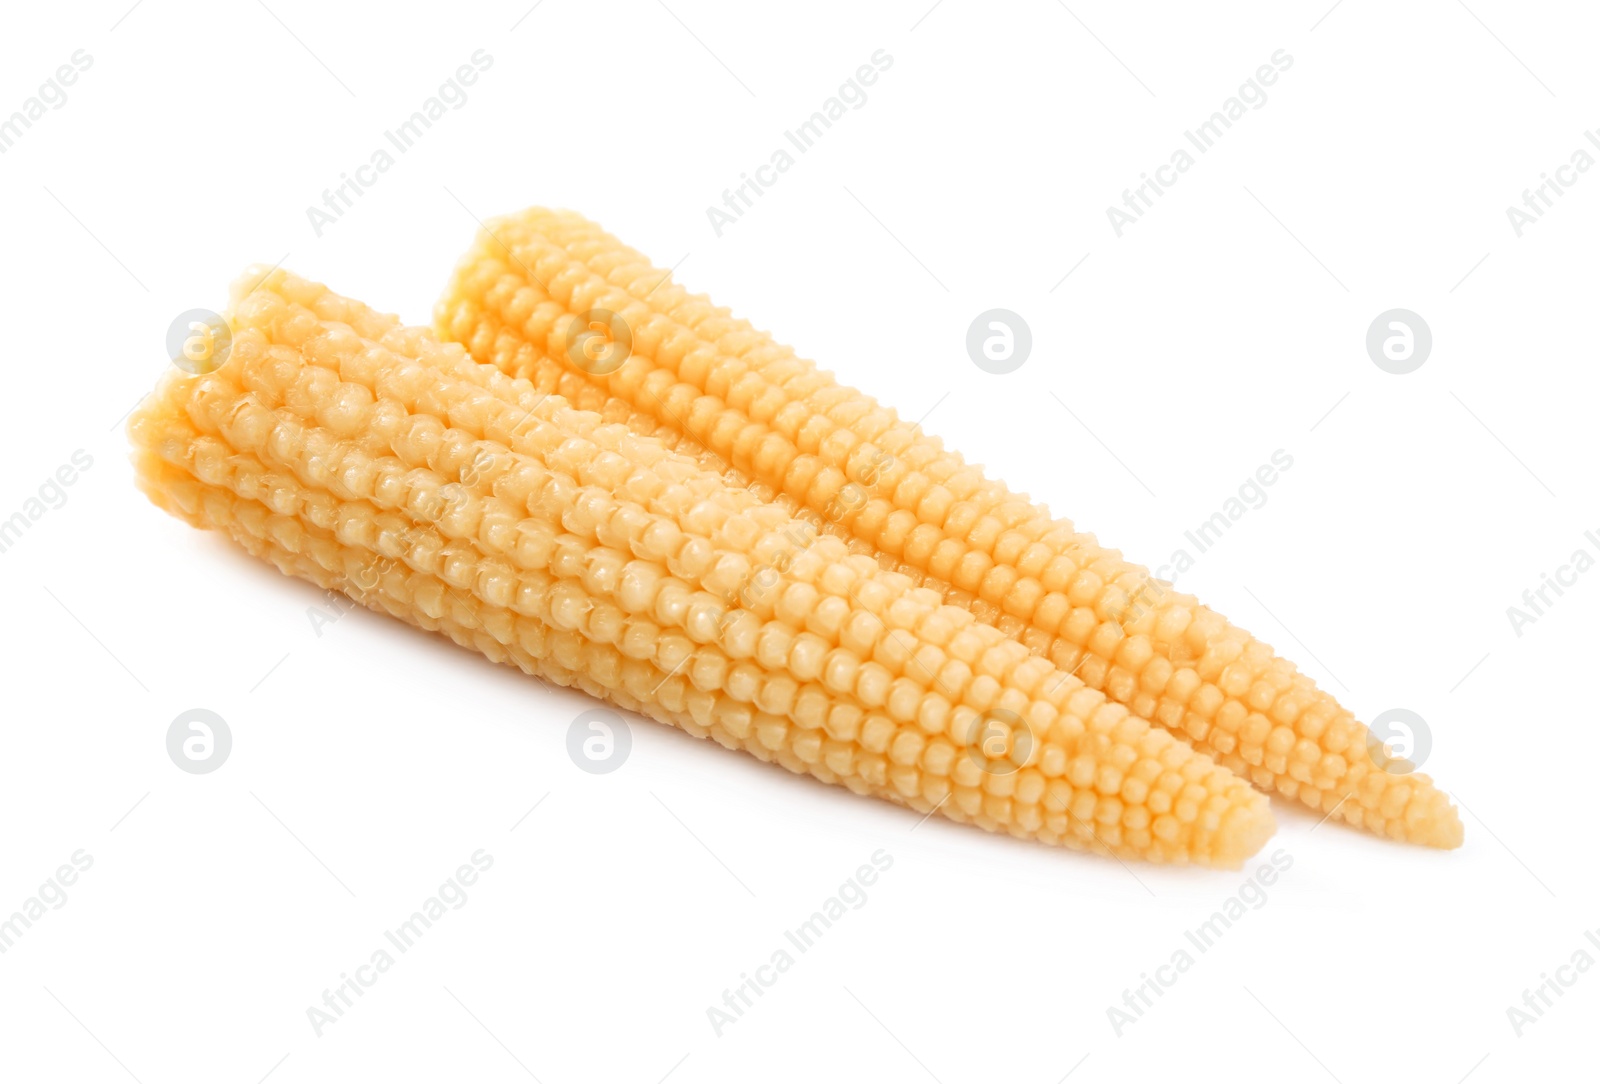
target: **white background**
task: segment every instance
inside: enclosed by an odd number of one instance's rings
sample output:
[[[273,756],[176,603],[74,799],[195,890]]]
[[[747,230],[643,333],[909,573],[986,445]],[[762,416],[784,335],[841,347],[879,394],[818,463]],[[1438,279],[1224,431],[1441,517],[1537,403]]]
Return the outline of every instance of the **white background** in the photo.
[[[1519,239],[1505,213],[1600,127],[1593,13],[1583,6],[1461,2],[1191,5],[1020,0],[764,5],[678,0],[355,6],[295,0],[14,5],[0,41],[0,116],[18,107],[78,48],[93,65],[0,159],[0,272],[9,362],[0,519],[17,511],[78,448],[94,463],[0,560],[6,608],[0,914],[18,907],[81,847],[94,866],[0,958],[0,1076],[13,1080],[270,1081],[401,1080],[1056,1080],[1485,1081],[1591,1077],[1600,976],[1590,971],[1519,1038],[1506,1012],[1600,928],[1593,811],[1598,573],[1590,572],[1518,636],[1506,612],[1600,528],[1593,476],[1595,246],[1600,171],[1585,175]],[[1433,734],[1426,769],[1465,806],[1466,845],[1452,854],[1397,846],[1277,805],[1278,837],[1241,873],[1135,867],[988,835],[823,786],[638,719],[623,768],[592,777],[567,758],[567,726],[589,703],[363,610],[314,631],[319,593],[154,510],[133,488],[120,419],[159,376],[176,314],[224,304],[226,283],[250,262],[275,263],[421,323],[480,219],[534,203],[578,209],[705,291],[1138,560],[1159,565],[1278,448],[1295,465],[1179,584],[1276,645],[1366,720],[1393,706],[1421,712]],[[480,847],[495,858],[468,898],[319,1038],[305,1013]],[[716,236],[705,213],[879,48],[894,66],[742,219]],[[1253,109],[1120,239],[1105,213],[1280,48],[1294,63]],[[305,214],[479,48],[494,64],[453,110],[319,238]],[[853,910],[719,1038],[706,1013],[879,848],[895,862]],[[1294,864],[1245,918],[1119,1037],[1106,1014],[1279,848]],[[980,372],[963,347],[972,317],[995,306],[1018,311],[1032,327],[1033,355],[1007,377]],[[214,775],[185,775],[166,756],[168,723],[199,706],[229,721],[234,750]],[[1422,314],[1435,342],[1421,370],[1393,377],[1366,356],[1367,325],[1394,306]]]

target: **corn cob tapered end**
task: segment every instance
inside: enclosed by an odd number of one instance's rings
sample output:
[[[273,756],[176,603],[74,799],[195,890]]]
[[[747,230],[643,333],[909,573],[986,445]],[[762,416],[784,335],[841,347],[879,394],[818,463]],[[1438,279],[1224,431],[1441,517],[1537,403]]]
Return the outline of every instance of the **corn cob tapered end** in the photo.
[[[1454,808],[1447,806],[1441,815],[1435,818],[1413,837],[1418,841],[1428,846],[1442,849],[1455,849],[1462,845],[1464,838],[1464,826]]]
[[[1401,840],[1440,849],[1456,849],[1462,845],[1464,838],[1464,826],[1457,810],[1451,803],[1448,793],[1438,789],[1427,776],[1414,776],[1419,784],[1419,790],[1405,810]]]
[[[1269,803],[1264,800],[1258,805],[1241,806],[1231,811],[1218,832],[1216,845],[1211,864],[1217,869],[1240,869],[1246,860],[1255,855],[1276,832],[1276,823]]]

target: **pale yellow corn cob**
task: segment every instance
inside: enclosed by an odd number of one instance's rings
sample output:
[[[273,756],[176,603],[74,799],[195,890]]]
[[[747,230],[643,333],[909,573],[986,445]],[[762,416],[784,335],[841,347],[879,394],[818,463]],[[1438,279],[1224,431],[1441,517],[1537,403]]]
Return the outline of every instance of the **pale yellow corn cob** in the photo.
[[[492,222],[459,266],[436,314],[439,333],[509,374],[528,377],[637,430],[661,436],[779,503],[792,502],[853,543],[989,623],[1141,716],[1152,719],[1254,783],[1374,832],[1435,846],[1458,846],[1462,825],[1446,794],[1374,741],[1365,727],[1273,649],[1072,526],[1009,491],[911,425],[699,296],[688,295],[662,271],[578,215],[535,209]],[[615,371],[596,370],[570,349],[576,315],[598,309],[619,314],[631,330],[631,356]]]
[[[781,509],[650,440],[474,361],[459,348],[280,271],[236,301],[232,355],[218,371],[194,379],[173,374],[130,422],[143,486],[159,504],[200,525],[223,528],[287,571],[352,595],[498,658],[832,783],[1022,837],[1158,861],[1236,866],[1271,834],[1267,805],[1243,781],[956,607],[828,537],[795,552],[796,522]],[[739,590],[760,566],[784,564],[759,593]]]

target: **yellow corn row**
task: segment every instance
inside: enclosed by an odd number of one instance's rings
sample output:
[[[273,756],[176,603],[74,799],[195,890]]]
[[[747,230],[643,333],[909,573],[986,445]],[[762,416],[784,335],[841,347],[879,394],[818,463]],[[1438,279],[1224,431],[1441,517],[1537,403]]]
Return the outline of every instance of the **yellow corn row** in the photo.
[[[1459,846],[1463,827],[1446,794],[1379,743],[1347,710],[1268,646],[1214,612],[1006,487],[868,397],[846,386],[700,295],[689,295],[643,257],[576,214],[534,209],[491,222],[459,265],[435,315],[440,338],[464,344],[475,358],[670,445],[847,544],[969,612],[1141,717],[1150,719],[1253,783],[1378,834],[1439,847]],[[593,354],[596,312],[615,313],[631,338],[625,362],[619,346]]]
[[[462,349],[286,273],[249,272],[235,289],[231,356],[207,376],[171,374],[129,422],[141,486],[158,505],[198,526],[223,530],[279,568],[455,640],[488,656],[831,783],[1019,837],[1153,861],[1236,867],[1273,831],[1267,802],[1241,779],[973,616],[830,536],[815,540],[788,511],[660,443],[475,361]]]

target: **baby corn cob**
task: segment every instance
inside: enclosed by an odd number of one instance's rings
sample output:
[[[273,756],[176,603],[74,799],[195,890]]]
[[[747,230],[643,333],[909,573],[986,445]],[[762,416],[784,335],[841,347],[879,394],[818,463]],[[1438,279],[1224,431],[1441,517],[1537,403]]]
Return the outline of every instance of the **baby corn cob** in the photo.
[[[1463,827],[1446,794],[1373,738],[1365,726],[1272,649],[1209,609],[983,473],[873,400],[847,387],[701,296],[689,295],[638,254],[575,214],[534,209],[491,222],[459,265],[435,315],[440,338],[465,344],[474,357],[669,444],[816,525],[969,612],[1142,717],[1152,720],[1261,788],[1391,838],[1444,847],[1459,846]],[[631,334],[631,354],[620,364],[595,364],[575,347],[586,317],[598,309],[619,315]]]
[[[1152,861],[1238,867],[1273,830],[1266,801],[1238,777],[956,606],[831,537],[797,547],[803,528],[787,511],[661,444],[473,360],[464,350],[286,273],[251,270],[234,290],[232,354],[218,370],[196,378],[173,372],[129,422],[141,486],[159,506],[197,526],[220,529],[280,568],[515,666],[827,782],[1024,838]],[[752,592],[757,569],[778,569]]]

